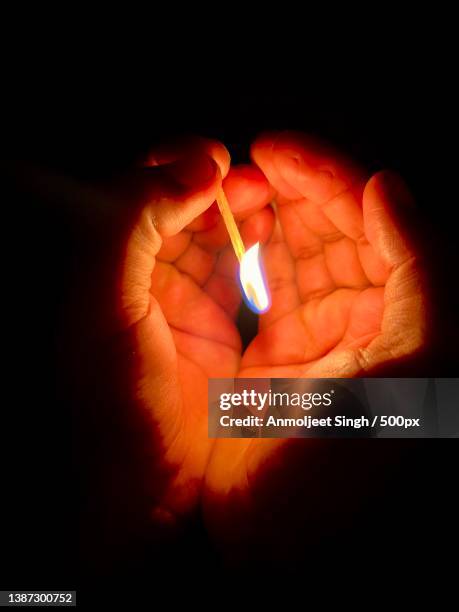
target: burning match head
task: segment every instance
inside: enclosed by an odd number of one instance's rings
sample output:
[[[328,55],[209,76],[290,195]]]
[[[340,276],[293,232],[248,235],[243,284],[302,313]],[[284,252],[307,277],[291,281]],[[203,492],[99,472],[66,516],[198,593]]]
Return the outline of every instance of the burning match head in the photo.
[[[259,250],[259,243],[256,243],[242,255],[240,263],[239,277],[243,295],[247,305],[254,313],[261,314],[269,310],[271,303],[270,294],[261,262]]]

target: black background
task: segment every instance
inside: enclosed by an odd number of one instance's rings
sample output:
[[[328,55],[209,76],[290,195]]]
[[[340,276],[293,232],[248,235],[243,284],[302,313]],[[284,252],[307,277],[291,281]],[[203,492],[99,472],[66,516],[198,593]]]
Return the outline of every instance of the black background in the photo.
[[[457,120],[450,73],[440,62],[430,68],[423,62],[359,63],[343,69],[336,67],[316,83],[305,68],[291,77],[280,69],[265,78],[254,68],[252,75],[204,78],[198,63],[196,80],[170,71],[166,78],[151,72],[124,71],[121,77],[117,66],[102,64],[89,72],[74,60],[44,79],[42,65],[17,76],[21,85],[4,107],[2,150],[10,171],[27,160],[81,179],[100,179],[121,171],[158,140],[187,132],[218,138],[228,146],[234,162],[248,162],[249,143],[258,132],[268,129],[299,129],[325,137],[355,156],[373,172],[386,166],[397,170],[406,178],[416,196],[420,212],[426,219],[432,239],[425,247],[437,262],[438,282],[446,296],[445,316],[454,324],[459,309],[456,283],[458,261],[455,128]],[[4,359],[11,368],[4,383],[2,445],[4,450],[0,547],[2,588],[31,589],[79,588],[89,580],[77,559],[76,507],[70,448],[70,422],[65,403],[57,394],[55,347],[58,321],[68,282],[67,268],[75,253],[73,227],[40,198],[33,198],[7,180],[4,201],[4,289],[6,300]],[[406,441],[404,458],[397,476],[384,485],[384,494],[376,500],[366,499],[360,514],[306,555],[316,561],[302,569],[310,574],[349,571],[357,576],[382,570],[405,576],[408,571],[425,580],[434,567],[442,567],[447,551],[457,545],[457,447],[453,440]],[[122,574],[126,582],[146,584],[170,571],[179,582],[190,576],[204,577],[218,561],[199,527],[180,546],[167,552],[165,561],[158,560],[163,551],[153,551],[148,560],[128,559]],[[457,375],[457,364],[433,361],[431,375]],[[252,332],[253,321],[244,315],[240,321],[247,339]]]

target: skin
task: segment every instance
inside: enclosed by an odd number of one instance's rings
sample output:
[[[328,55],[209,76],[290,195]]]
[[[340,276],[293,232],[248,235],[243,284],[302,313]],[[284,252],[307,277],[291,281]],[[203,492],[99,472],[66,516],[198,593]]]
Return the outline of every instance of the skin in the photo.
[[[400,178],[387,171],[368,178],[363,170],[336,152],[300,133],[263,134],[251,147],[253,166],[230,169],[229,155],[220,143],[201,140],[181,148],[152,152],[141,193],[127,218],[120,213],[110,226],[112,250],[95,259],[94,276],[110,280],[91,286],[94,322],[81,324],[92,330],[88,353],[99,347],[104,373],[87,385],[78,384],[82,404],[90,406],[95,395],[98,406],[87,409],[100,415],[99,427],[104,431],[104,467],[92,475],[99,499],[109,499],[115,532],[131,533],[127,523],[162,534],[176,532],[191,517],[200,512],[211,537],[230,560],[247,559],[255,547],[259,554],[277,555],[297,538],[305,519],[324,514],[358,488],[376,458],[370,449],[365,470],[354,448],[340,452],[340,441],[310,440],[209,439],[207,435],[207,381],[209,377],[350,377],[367,375],[417,354],[426,342],[426,297],[420,268],[405,220],[414,205]],[[270,311],[259,318],[259,332],[243,355],[235,318],[241,297],[235,281],[237,264],[214,200],[221,180],[247,246],[260,240],[273,303]],[[335,468],[318,473],[310,468],[328,460]],[[297,499],[287,510],[282,500]],[[268,204],[275,199],[276,213]],[[346,492],[340,485],[345,474]],[[107,428],[107,418],[117,424]]]

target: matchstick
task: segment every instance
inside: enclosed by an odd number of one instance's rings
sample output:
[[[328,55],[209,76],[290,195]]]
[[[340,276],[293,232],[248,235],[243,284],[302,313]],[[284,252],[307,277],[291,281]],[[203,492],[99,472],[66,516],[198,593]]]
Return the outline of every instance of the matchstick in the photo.
[[[232,246],[240,263],[245,252],[245,248],[243,242],[227,199],[222,187],[219,187],[216,197],[217,204],[222,215],[223,219],[231,240]]]

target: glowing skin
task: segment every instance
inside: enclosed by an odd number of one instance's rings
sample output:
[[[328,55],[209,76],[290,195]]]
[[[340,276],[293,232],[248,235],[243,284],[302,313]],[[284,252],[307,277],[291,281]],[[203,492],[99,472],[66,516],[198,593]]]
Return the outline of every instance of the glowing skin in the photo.
[[[199,512],[212,538],[230,557],[251,549],[251,534],[256,533],[257,542],[269,541],[268,552],[289,537],[295,541],[295,525],[304,525],[310,512],[315,526],[318,517],[326,515],[329,527],[334,521],[331,514],[359,499],[362,472],[393,458],[392,445],[362,458],[361,447],[347,445],[333,455],[334,440],[209,439],[207,433],[207,385],[209,377],[349,377],[363,375],[412,357],[424,345],[426,295],[423,288],[419,261],[409,239],[416,223],[405,223],[400,212],[409,209],[409,196],[401,181],[384,172],[370,178],[349,160],[301,134],[264,135],[252,146],[252,157],[257,167],[229,168],[229,155],[220,143],[206,141],[199,152],[172,164],[170,157],[154,156],[157,173],[148,173],[146,196],[135,203],[132,193],[128,200],[131,219],[121,216],[111,239],[118,248],[106,249],[108,261],[91,260],[92,292],[82,290],[70,328],[92,331],[88,340],[79,332],[77,341],[88,341],[86,366],[92,385],[97,371],[99,388],[84,395],[78,410],[94,396],[94,405],[89,407],[92,421],[105,405],[111,428],[102,417],[101,433],[108,436],[118,423],[119,439],[128,440],[115,446],[117,471],[101,481],[110,483],[113,500],[102,505],[110,510],[110,526],[116,511],[128,498],[129,508],[163,530]],[[263,256],[272,305],[260,318],[258,333],[243,355],[235,319],[241,298],[237,279],[238,263],[214,199],[224,176],[224,189],[246,244],[264,243]],[[286,517],[281,501],[293,496],[296,501]],[[261,310],[267,305],[267,296],[259,292],[255,307]],[[258,260],[256,249],[247,253],[252,272]],[[247,287],[246,265],[241,266],[241,282]],[[276,195],[276,220],[269,204]],[[106,469],[113,466],[103,450]],[[100,240],[108,236],[105,223]],[[92,436],[102,450],[100,436]],[[77,323],[77,317],[92,317]],[[76,389],[85,389],[81,379]]]

